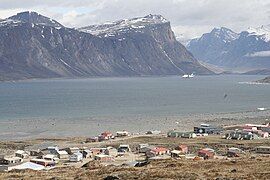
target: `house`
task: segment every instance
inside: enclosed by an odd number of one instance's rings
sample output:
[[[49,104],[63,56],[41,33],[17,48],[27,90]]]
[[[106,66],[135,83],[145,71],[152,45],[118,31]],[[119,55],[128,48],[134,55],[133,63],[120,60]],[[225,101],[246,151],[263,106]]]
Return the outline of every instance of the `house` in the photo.
[[[125,131],[117,131],[116,134],[117,137],[123,137],[128,136],[131,134],[129,132],[124,130]]]
[[[223,130],[223,128],[214,126],[207,124],[201,124],[200,126],[196,127],[194,127],[194,133],[201,134],[220,134]]]
[[[255,148],[256,153],[266,154],[270,154],[270,146],[259,146]]]
[[[173,131],[169,131],[167,134],[168,137],[172,137],[177,138],[175,137],[188,138],[195,138],[197,135],[193,132],[185,132]]]
[[[114,137],[112,133],[108,131],[104,131],[106,132],[100,133],[102,134],[98,136],[98,140],[101,141],[105,140],[114,139]]]
[[[244,140],[251,140],[260,138],[257,136],[259,135],[254,134],[256,133],[241,131],[232,131],[230,132],[225,135],[226,139]]]
[[[186,145],[180,145],[178,146],[174,149],[178,150],[183,154],[187,154],[188,152],[188,146]]]
[[[109,155],[113,157],[116,157],[118,154],[118,150],[116,148],[112,147],[107,147],[107,148],[104,153],[104,154]]]
[[[155,147],[149,151],[146,152],[146,155],[148,158],[157,156],[162,155],[169,154],[169,150],[167,148],[161,147]]]
[[[233,147],[229,148],[228,147],[227,156],[230,157],[240,157],[242,153],[243,155],[244,151],[241,150],[241,149]]]
[[[57,157],[60,159],[69,159],[69,153],[68,155],[67,151],[63,150],[60,150],[56,152]]]
[[[48,154],[44,156],[43,155],[43,159],[49,161],[51,161],[57,163],[59,162],[59,159],[57,155],[52,154]]]
[[[41,165],[46,167],[51,166],[49,167],[54,166],[55,166],[56,162],[54,161],[43,159],[31,159],[30,162]]]
[[[99,154],[95,156],[94,159],[95,160],[103,162],[113,161],[113,157],[109,155],[101,154]]]
[[[21,150],[17,150],[15,153],[15,157],[21,157],[19,158],[25,159],[29,158],[29,156],[25,151]]]
[[[121,145],[119,145],[118,152],[125,152],[123,153],[128,152],[130,151],[130,149],[129,145],[123,144]]]
[[[77,147],[71,147],[63,149],[64,150],[69,154],[70,154],[70,155],[80,151],[81,150]]]
[[[88,149],[85,149],[80,151],[83,155],[83,158],[88,158],[92,157],[92,151]]]
[[[46,149],[49,151],[49,154],[56,154],[57,152],[58,150],[59,152],[59,147],[57,146],[51,146]]]
[[[215,154],[215,153],[206,149],[203,149],[198,151],[198,155],[199,157],[203,157],[205,159],[213,159]]]
[[[169,153],[171,153],[171,157],[172,157],[176,158],[181,156],[182,154],[182,152],[178,150],[173,150]]]
[[[45,154],[43,152],[38,149],[39,150],[30,150],[30,156],[42,156]]]
[[[69,159],[70,162],[78,162],[83,160],[83,154],[79,152],[76,152],[70,156]]]
[[[0,165],[14,165],[19,164],[23,162],[23,159],[19,157],[1,157],[0,160]]]
[[[135,149],[140,153],[144,153],[149,149],[146,147],[149,147],[149,144],[139,144],[137,148]]]

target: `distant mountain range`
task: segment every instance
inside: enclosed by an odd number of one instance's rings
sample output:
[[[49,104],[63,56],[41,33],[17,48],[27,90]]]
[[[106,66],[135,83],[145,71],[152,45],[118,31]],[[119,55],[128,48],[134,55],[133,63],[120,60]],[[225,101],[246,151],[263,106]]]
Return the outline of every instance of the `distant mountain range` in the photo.
[[[23,12],[0,21],[0,80],[12,80],[34,78],[75,77],[112,76],[137,76],[160,75],[177,75],[186,73],[207,74],[213,74],[213,72],[202,66],[184,46],[176,40],[175,36],[168,21],[160,15],[149,15],[144,17],[118,21],[99,25],[94,25],[76,29],[65,27],[56,21],[52,19],[45,17],[35,12]]]
[[[227,28],[215,28],[209,33],[205,33],[199,38],[191,40],[187,46],[187,48],[198,60],[221,67],[234,70],[245,72],[248,74],[270,74],[270,25],[268,26],[263,26],[256,28],[249,28],[245,31],[240,32],[242,33],[237,33]]]

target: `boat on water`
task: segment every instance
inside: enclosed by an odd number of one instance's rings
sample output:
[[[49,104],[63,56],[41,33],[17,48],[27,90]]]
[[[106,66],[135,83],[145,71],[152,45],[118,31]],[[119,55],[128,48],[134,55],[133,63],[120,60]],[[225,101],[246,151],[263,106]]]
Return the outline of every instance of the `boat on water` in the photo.
[[[192,78],[196,76],[192,73],[193,74],[185,74],[181,77],[184,78]]]

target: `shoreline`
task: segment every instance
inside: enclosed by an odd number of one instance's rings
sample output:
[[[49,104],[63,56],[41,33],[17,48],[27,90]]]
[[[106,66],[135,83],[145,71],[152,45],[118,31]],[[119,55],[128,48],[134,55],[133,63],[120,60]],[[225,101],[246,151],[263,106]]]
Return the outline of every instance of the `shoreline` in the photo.
[[[159,130],[164,133],[175,128],[182,131],[193,131],[193,127],[203,123],[221,126],[251,123],[263,123],[268,119],[270,119],[270,110],[269,109],[262,111],[257,110],[251,111],[231,112],[209,113],[181,115],[159,116],[158,117],[150,116],[122,117],[99,117],[75,118],[68,119],[68,118],[59,119],[55,118],[49,119],[25,119],[1,121],[2,126],[0,127],[1,135],[0,141],[25,140],[32,140],[40,138],[63,138],[86,137],[90,137],[95,136],[101,132],[109,130],[107,131],[115,132],[121,130],[126,130],[134,134],[142,134],[150,130]]]

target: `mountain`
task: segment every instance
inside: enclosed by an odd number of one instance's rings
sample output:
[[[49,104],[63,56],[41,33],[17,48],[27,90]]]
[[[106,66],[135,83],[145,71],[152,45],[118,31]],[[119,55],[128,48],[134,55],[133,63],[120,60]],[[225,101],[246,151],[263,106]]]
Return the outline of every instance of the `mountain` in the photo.
[[[158,15],[150,15],[140,18],[136,18],[98,25],[75,29],[65,27],[56,21],[34,12],[23,12],[9,18],[0,21],[0,80],[7,80],[37,78],[68,77],[116,76],[136,76],[159,75],[174,75],[194,72],[198,74],[212,74],[212,72],[200,64],[185,47],[176,40],[170,26],[170,22]]]
[[[262,26],[258,28],[250,28],[247,30],[240,33],[236,33],[231,30],[227,28],[215,28],[209,33],[204,34],[199,38],[191,40],[189,44],[187,45],[187,49],[198,59],[202,61],[222,67],[247,71],[259,70],[270,69],[270,26]]]

